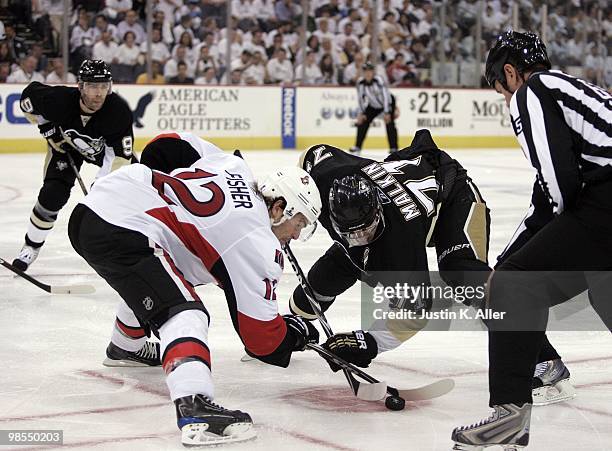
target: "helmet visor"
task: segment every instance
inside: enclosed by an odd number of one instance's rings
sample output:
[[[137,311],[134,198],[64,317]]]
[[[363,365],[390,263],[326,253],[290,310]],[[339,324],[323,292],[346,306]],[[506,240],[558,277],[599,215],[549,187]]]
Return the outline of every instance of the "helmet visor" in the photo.
[[[311,238],[312,236],[315,232],[316,231],[318,222],[316,220],[314,223],[310,223],[305,226],[301,231],[299,237],[300,241],[304,242]]]
[[[384,217],[380,210],[379,210],[370,224],[361,228],[352,230],[344,231],[340,230],[336,222],[332,220],[332,224],[334,229],[349,245],[349,247],[364,246],[374,241],[381,234],[377,234],[378,229],[382,222],[382,228],[384,228]]]

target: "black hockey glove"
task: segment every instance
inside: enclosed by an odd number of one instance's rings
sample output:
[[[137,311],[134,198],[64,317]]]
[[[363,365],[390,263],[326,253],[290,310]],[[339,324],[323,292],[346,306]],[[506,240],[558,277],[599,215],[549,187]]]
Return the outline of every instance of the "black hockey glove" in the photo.
[[[298,316],[290,314],[287,314],[282,316],[288,328],[288,333],[292,333],[296,339],[296,343],[293,350],[296,351],[303,351],[307,343],[318,343],[319,339],[319,333],[312,323],[309,322]]]
[[[39,125],[39,130],[41,134],[47,141],[52,148],[54,150],[61,153],[64,153],[73,147],[65,140],[60,127],[48,121],[48,123]]]
[[[367,332],[360,330],[347,333],[339,333],[334,335],[327,340],[323,347],[327,349],[346,361],[362,368],[368,367],[371,362],[378,354],[378,346],[373,336]],[[328,361],[332,371],[336,372],[341,369],[337,364]]]

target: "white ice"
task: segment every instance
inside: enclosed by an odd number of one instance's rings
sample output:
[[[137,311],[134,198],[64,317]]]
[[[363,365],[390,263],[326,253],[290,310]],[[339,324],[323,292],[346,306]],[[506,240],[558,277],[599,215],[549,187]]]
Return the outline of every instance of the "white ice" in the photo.
[[[97,293],[86,296],[51,296],[0,267],[0,429],[62,429],[66,449],[141,450],[183,449],[161,368],[133,369],[108,369],[101,364],[111,331],[117,294],[74,252],[69,243],[66,230],[70,209],[82,198],[78,185],[30,273],[49,284],[93,283]],[[295,355],[288,370],[253,362],[241,363],[242,345],[233,329],[222,292],[213,286],[198,289],[212,317],[210,340],[217,401],[226,407],[247,410],[256,422],[257,440],[223,447],[238,450],[450,450],[452,428],[488,416],[487,339],[485,332],[422,332],[400,348],[380,356],[370,368],[372,374],[400,388],[410,388],[444,377],[454,377],[457,386],[449,395],[430,401],[410,404],[401,412],[387,411],[382,403],[361,402],[351,395],[341,374],[332,374],[322,360],[309,352]],[[570,368],[579,395],[574,401],[533,409],[531,450],[612,450],[612,341],[608,332],[553,332],[549,335]],[[491,261],[501,252],[528,207],[533,175],[519,149],[501,150],[461,150],[450,152],[466,166],[492,210]],[[0,155],[0,256],[10,261],[20,249],[30,213],[41,182],[43,154]],[[336,331],[359,329],[359,289],[355,287],[339,298],[327,316]],[[246,158],[257,174],[282,165],[294,165],[299,153],[290,151],[246,152]],[[305,270],[325,251],[330,241],[321,230],[308,243],[295,243],[293,247]],[[288,296],[297,282],[288,264],[277,292],[282,312],[287,311]],[[89,165],[83,170],[86,181],[92,181],[96,169]],[[382,158],[382,151],[365,154]]]

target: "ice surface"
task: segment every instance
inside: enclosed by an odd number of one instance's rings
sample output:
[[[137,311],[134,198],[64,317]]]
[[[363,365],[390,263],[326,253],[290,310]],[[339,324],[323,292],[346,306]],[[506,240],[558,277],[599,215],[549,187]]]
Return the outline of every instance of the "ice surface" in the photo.
[[[64,429],[64,448],[111,450],[150,450],[183,449],[162,371],[158,368],[136,369],[110,369],[101,365],[112,327],[117,296],[71,248],[66,233],[68,213],[82,195],[77,187],[30,273],[51,284],[89,283],[95,285],[97,294],[85,296],[51,296],[0,267],[0,429]],[[404,412],[388,412],[382,403],[361,402],[351,395],[341,374],[332,374],[323,361],[311,353],[296,354],[287,370],[255,362],[241,363],[242,346],[232,327],[222,292],[214,286],[198,289],[212,317],[210,340],[217,401],[226,407],[246,410],[253,416],[259,435],[255,441],[226,446],[222,449],[263,450],[450,450],[450,432],[454,426],[473,422],[488,415],[487,352],[486,334],[479,332],[422,332],[399,349],[380,356],[369,370],[373,375],[403,389],[417,386],[442,377],[453,377],[457,385],[449,395],[431,401],[408,404]],[[612,450],[612,342],[608,333],[551,332],[549,336],[568,364],[579,396],[571,402],[533,409],[531,450]],[[502,250],[528,206],[533,174],[519,149],[507,150],[451,151],[466,167],[492,209],[491,260]],[[0,256],[10,261],[20,249],[30,213],[41,182],[43,155],[0,155]],[[359,292],[356,286],[339,299],[327,315],[335,331],[359,328]],[[295,164],[299,153],[290,151],[246,152],[245,157],[257,175],[271,168]],[[321,229],[308,243],[295,243],[293,248],[305,271],[330,243]],[[282,311],[287,311],[287,299],[297,281],[288,264],[277,292]],[[96,169],[87,164],[83,174],[87,184],[93,179]],[[382,151],[364,154],[382,158]],[[431,267],[435,269],[435,257],[431,255]]]

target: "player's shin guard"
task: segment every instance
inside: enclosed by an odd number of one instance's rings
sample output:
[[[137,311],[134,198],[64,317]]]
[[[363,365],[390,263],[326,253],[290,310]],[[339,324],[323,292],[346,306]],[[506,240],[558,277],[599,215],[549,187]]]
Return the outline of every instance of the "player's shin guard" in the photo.
[[[529,441],[529,434],[531,411],[532,405],[526,403],[520,407],[514,404],[506,404],[493,406],[494,410],[490,417],[472,425],[455,428],[452,433],[452,439],[455,443],[453,450],[479,451],[491,446],[501,446],[506,451],[514,451],[526,447]]]

